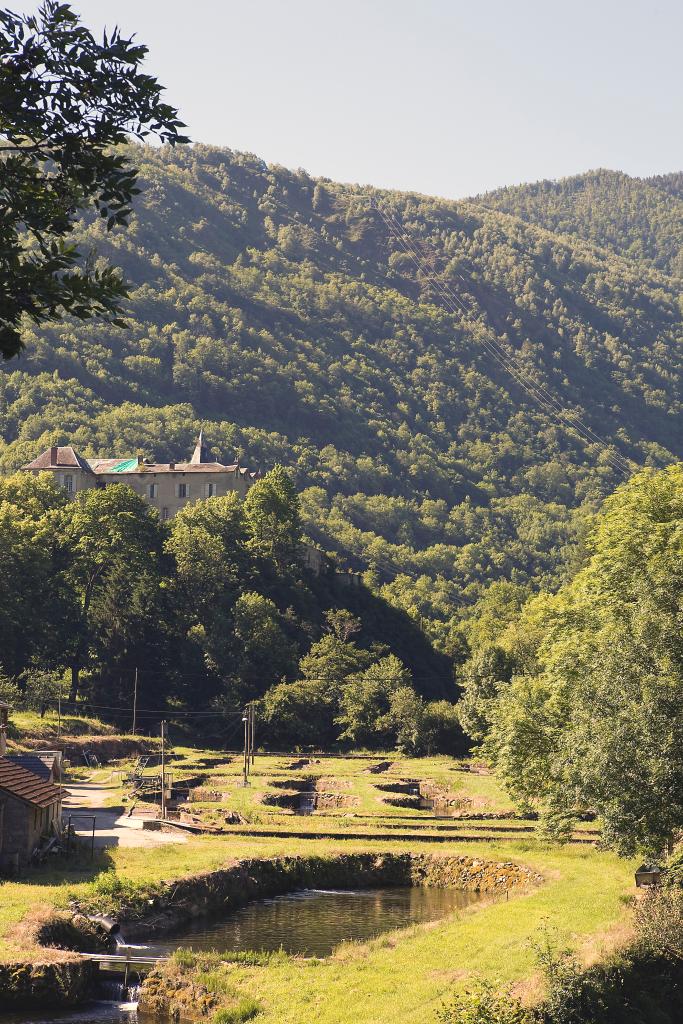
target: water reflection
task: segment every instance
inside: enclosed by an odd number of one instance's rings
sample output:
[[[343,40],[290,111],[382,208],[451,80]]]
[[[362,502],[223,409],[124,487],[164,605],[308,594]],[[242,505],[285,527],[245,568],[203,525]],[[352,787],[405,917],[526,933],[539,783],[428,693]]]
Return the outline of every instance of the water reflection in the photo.
[[[343,940],[366,940],[387,931],[420,922],[437,920],[477,900],[480,895],[456,890],[421,887],[404,887],[346,891],[304,890],[249,904],[219,922],[195,922],[182,933],[156,940],[149,946],[149,955],[167,955],[180,946],[198,950],[234,951],[251,949],[272,951],[281,948],[290,953],[325,957]]]
[[[75,1012],[55,1013],[48,1010],[31,1012],[26,1011],[6,1014],[0,1011],[0,1024],[137,1024],[138,1018],[135,1004],[122,1004],[103,1002],[92,1003],[88,1008]]]

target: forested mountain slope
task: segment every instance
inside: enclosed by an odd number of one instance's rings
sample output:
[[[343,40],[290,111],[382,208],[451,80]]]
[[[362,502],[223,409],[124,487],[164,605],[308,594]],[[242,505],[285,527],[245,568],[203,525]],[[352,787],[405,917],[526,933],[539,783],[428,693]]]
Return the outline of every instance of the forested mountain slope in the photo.
[[[350,194],[337,184],[266,164],[252,156],[201,146],[180,151],[137,148],[144,190],[132,228],[108,237],[100,223],[83,227],[81,242],[119,263],[133,283],[128,332],[99,324],[67,324],[28,335],[28,353],[0,370],[0,419],[5,467],[15,467],[50,443],[70,441],[87,455],[148,453],[162,459],[187,456],[200,421],[218,454],[268,466],[279,460],[295,472],[309,534],[352,567],[373,569],[367,580],[398,605],[430,620],[443,636],[446,621],[496,579],[553,583],[561,579],[587,517],[622,478],[613,452],[638,465],[665,463],[682,454],[680,300],[677,280],[651,265],[568,234],[559,235],[480,204],[363,189]],[[439,282],[429,282],[369,199],[379,202],[425,250]],[[492,354],[493,340],[547,391],[541,406]],[[607,451],[556,414],[550,404],[556,401],[609,443]],[[468,312],[450,310],[440,284],[451,287]]]
[[[489,208],[501,210],[557,233],[575,235],[605,247],[627,258],[645,262],[668,273],[683,276],[683,174],[673,174],[644,179],[633,178],[623,173],[602,169],[554,181],[545,180],[536,183],[500,189],[480,196],[475,200]]]

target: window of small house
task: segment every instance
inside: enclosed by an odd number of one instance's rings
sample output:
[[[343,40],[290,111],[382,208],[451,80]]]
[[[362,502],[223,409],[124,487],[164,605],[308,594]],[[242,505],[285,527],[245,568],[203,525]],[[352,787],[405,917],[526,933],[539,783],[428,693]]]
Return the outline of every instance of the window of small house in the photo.
[[[148,485],[148,494],[150,499],[155,499],[158,495],[158,483],[152,483]]]
[[[189,491],[189,485],[183,483],[177,484],[178,490],[178,498],[187,498]]]
[[[63,485],[67,492],[71,493],[73,490],[73,476],[70,474],[65,474],[63,478]]]
[[[161,516],[162,520],[168,520],[169,518],[169,511],[168,507],[163,507],[161,511]]]
[[[215,483],[207,483],[206,486],[206,496],[209,497],[216,496],[217,491]]]

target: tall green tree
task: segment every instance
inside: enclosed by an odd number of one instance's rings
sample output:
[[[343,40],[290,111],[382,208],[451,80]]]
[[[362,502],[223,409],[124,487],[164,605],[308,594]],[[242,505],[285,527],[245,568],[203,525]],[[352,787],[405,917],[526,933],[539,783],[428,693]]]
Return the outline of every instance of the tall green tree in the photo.
[[[79,693],[81,671],[88,664],[92,650],[98,641],[98,627],[102,621],[102,612],[108,589],[115,585],[122,619],[130,620],[127,609],[132,599],[149,580],[158,581],[163,553],[164,531],[157,514],[144,500],[125,484],[116,484],[103,489],[88,489],[80,492],[62,511],[64,540],[70,554],[66,578],[77,601],[77,614],[64,641],[70,652],[71,684],[69,697],[73,702]],[[112,613],[112,605],[108,603],[108,613]]]
[[[603,816],[605,840],[625,855],[640,850],[659,855],[683,828],[683,634],[680,627],[683,604],[683,468],[679,464],[664,471],[640,473],[608,499],[589,540],[589,563],[555,597],[540,603],[541,619],[535,612],[533,627],[538,638],[535,673],[518,675],[501,695],[486,744],[509,788],[519,798],[537,802],[557,819],[579,808],[591,808]]]
[[[411,683],[411,674],[395,655],[388,655],[371,665],[362,672],[349,676],[343,683],[339,702],[341,711],[335,720],[342,729],[339,739],[351,741],[356,746],[387,747],[394,739],[387,715],[390,710],[392,694],[402,687],[409,687]]]
[[[20,330],[24,320],[39,324],[69,314],[82,320],[95,316],[116,317],[128,292],[120,273],[91,254],[82,254],[70,238],[79,215],[94,208],[110,229],[128,224],[137,187],[137,172],[126,151],[116,150],[131,135],[142,141],[152,135],[171,145],[185,141],[176,109],[161,100],[162,86],[140,68],[148,49],[123,37],[116,28],[98,43],[67,4],[46,0],[35,15],[18,15],[7,9],[0,11],[0,352],[5,359],[17,354],[23,346]]]
[[[63,666],[66,655],[64,640],[75,610],[75,605],[64,576],[69,557],[62,532],[59,528],[60,514],[66,507],[68,500],[65,493],[44,477],[17,474],[0,480],[0,667],[10,676],[18,676],[30,666],[49,665]]]
[[[195,693],[201,692],[197,675],[204,674],[204,697],[220,696],[235,700],[240,689],[239,672],[243,659],[236,633],[235,608],[242,592],[251,588],[255,573],[252,554],[247,547],[247,534],[243,504],[236,492],[187,505],[172,520],[166,547],[175,564],[172,587],[175,604],[186,639],[186,657],[190,659],[184,670],[195,677]]]
[[[273,561],[280,571],[290,567],[296,559],[301,543],[301,531],[299,501],[293,481],[283,466],[277,465],[251,487],[244,501],[244,512],[253,550],[260,555]]]

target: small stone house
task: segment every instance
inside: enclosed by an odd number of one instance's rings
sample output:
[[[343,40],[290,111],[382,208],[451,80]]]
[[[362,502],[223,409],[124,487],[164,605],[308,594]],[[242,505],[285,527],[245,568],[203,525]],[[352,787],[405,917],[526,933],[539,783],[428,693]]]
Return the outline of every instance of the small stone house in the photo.
[[[61,826],[61,789],[51,781],[44,779],[6,757],[0,757],[0,871],[17,871],[28,862],[42,837],[57,834]]]

